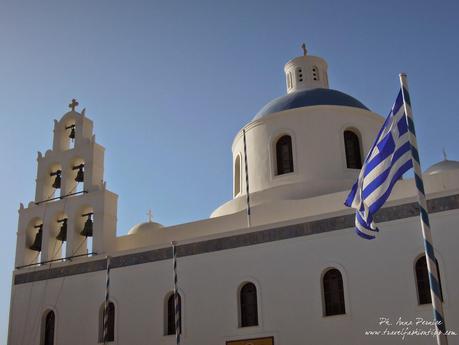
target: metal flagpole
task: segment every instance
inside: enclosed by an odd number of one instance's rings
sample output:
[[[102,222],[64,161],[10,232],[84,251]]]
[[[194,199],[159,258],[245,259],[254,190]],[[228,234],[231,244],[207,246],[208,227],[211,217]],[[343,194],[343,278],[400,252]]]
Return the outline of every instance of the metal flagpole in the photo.
[[[246,178],[246,191],[247,211],[247,219],[248,227],[251,227],[251,218],[250,197],[249,185],[248,164],[247,153],[246,136],[246,132],[244,128],[243,130],[243,134],[244,154],[245,176]]]
[[[436,323],[437,337],[437,345],[447,345],[446,329],[442,303],[442,299],[435,255],[433,245],[426,199],[423,182],[418,149],[412,112],[411,107],[411,102],[408,90],[407,75],[403,73],[399,75],[401,86],[407,123],[408,125],[415,179],[417,190],[418,202],[420,213],[420,218],[428,271],[434,319]]]
[[[107,344],[108,340],[109,314],[109,298],[110,276],[110,256],[107,256],[106,261],[106,289],[104,306],[103,331],[103,341],[104,345]]]
[[[171,243],[172,247],[173,265],[174,287],[174,297],[175,319],[175,326],[176,340],[176,344],[179,345],[180,343],[181,323],[180,316],[181,318],[180,311],[181,307],[179,301],[178,287],[177,268],[177,264],[176,245],[175,247],[176,243],[177,242],[173,241]]]

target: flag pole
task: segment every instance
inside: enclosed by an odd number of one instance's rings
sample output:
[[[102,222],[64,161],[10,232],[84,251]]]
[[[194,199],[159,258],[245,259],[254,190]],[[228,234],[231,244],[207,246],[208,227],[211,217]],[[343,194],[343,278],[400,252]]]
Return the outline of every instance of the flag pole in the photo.
[[[247,150],[246,139],[246,132],[244,128],[243,130],[243,135],[244,155],[245,174],[246,180],[246,193],[247,213],[247,221],[248,227],[251,227],[251,218],[250,197],[249,181],[248,168]]]
[[[174,290],[174,300],[175,320],[175,324],[176,344],[178,345],[180,344],[181,322],[180,318],[181,316],[181,307],[179,301],[178,284],[177,271],[177,267],[176,242],[174,241],[171,242],[172,247],[173,267]]]
[[[402,92],[404,107],[409,132],[409,136],[411,147],[411,151],[415,177],[415,182],[417,189],[418,204],[419,208],[422,233],[424,241],[424,246],[428,271],[430,288],[434,318],[436,324],[437,336],[437,345],[447,345],[446,329],[441,296],[440,284],[433,244],[428,212],[427,204],[424,187],[416,137],[410,98],[408,90],[407,75],[403,73],[399,74]]]
[[[109,317],[109,310],[108,312],[109,304],[109,299],[110,277],[110,256],[106,256],[106,285],[105,294],[103,322],[103,341],[104,345],[107,344],[108,340]]]

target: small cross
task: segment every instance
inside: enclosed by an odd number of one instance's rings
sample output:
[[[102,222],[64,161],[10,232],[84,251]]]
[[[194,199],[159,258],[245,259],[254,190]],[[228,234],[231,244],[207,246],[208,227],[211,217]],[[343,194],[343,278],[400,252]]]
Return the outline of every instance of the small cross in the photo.
[[[447,155],[446,150],[447,149],[443,148],[443,156],[444,160],[447,160]]]
[[[147,213],[148,218],[148,222],[152,222],[152,220],[153,214],[151,209],[149,209]]]
[[[72,111],[75,111],[75,109],[79,104],[76,99],[72,99],[71,103],[69,105],[69,109],[70,107]]]
[[[305,43],[304,42],[301,46],[301,47],[303,51],[304,56],[308,55],[307,54],[307,51]]]

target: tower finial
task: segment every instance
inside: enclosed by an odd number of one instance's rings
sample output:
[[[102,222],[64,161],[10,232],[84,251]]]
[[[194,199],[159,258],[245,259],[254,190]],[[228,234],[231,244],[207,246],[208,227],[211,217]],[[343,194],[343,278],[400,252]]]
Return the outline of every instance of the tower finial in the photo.
[[[303,55],[306,56],[307,55],[307,51],[305,43],[302,43],[301,47],[303,51]]]
[[[76,99],[72,99],[71,103],[69,105],[69,109],[70,107],[72,111],[75,111],[75,109],[79,104]]]
[[[443,157],[446,162],[447,159],[447,155],[446,150],[444,147],[442,151],[443,151]]]

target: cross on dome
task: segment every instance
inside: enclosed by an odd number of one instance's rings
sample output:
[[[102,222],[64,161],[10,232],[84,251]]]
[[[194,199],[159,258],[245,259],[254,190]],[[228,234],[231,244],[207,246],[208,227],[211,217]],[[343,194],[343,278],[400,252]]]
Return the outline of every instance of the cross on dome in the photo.
[[[303,51],[303,55],[306,56],[307,55],[307,51],[305,43],[304,42],[301,46],[301,47]]]
[[[152,222],[153,214],[151,209],[149,209],[147,213],[148,218],[148,222],[152,223],[150,222]]]
[[[77,100],[76,99],[72,99],[71,103],[69,105],[69,109],[70,107],[72,111],[75,111],[75,109],[79,104]]]

